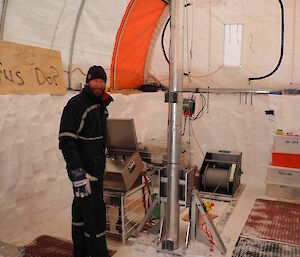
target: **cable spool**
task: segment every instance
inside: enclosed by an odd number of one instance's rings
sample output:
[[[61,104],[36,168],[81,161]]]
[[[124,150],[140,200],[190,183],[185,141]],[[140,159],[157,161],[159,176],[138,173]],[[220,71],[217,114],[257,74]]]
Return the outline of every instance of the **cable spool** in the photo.
[[[241,152],[223,151],[219,151],[213,150],[206,153],[202,164],[200,169],[199,176],[199,191],[204,192],[210,192],[218,194],[224,194],[233,196],[235,192],[240,185],[240,177],[242,173],[241,168],[242,154]]]
[[[211,163],[208,163],[206,166],[203,178],[203,183],[204,191],[210,191],[214,192],[219,191],[224,192],[228,194],[230,194],[230,190],[229,181],[231,169],[229,168],[221,168],[213,167]]]

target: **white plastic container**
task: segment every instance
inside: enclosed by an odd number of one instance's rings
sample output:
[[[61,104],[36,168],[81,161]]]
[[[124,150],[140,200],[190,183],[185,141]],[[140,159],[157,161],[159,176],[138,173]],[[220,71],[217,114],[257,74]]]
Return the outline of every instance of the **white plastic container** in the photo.
[[[285,167],[273,166],[269,165],[268,168],[267,173],[267,177],[266,179],[272,183],[272,182],[277,183],[287,184],[294,185],[300,185],[300,169],[289,168]]]
[[[269,181],[267,179],[265,180],[266,186],[266,195],[269,197],[280,199],[282,199],[295,200],[300,201],[300,185],[294,185],[278,183]]]
[[[300,153],[300,136],[293,136],[279,135],[275,135],[274,138],[274,147],[273,147],[275,152],[292,153]]]

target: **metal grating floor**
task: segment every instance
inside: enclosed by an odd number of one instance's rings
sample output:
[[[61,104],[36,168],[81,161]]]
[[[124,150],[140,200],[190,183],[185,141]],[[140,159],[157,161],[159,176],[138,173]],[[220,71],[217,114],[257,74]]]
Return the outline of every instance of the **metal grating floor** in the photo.
[[[69,241],[64,240],[44,235],[42,235],[34,240],[34,241],[24,247],[25,249],[25,253],[24,257],[59,257],[57,256],[66,257],[72,257],[73,247],[72,243]]]
[[[300,245],[300,204],[266,200],[262,199],[257,199],[243,229],[241,235],[246,237],[257,238],[272,240],[295,245]]]
[[[242,237],[239,237],[237,244],[233,252],[233,257],[243,257],[247,256],[256,257],[299,257],[300,255],[300,247],[274,242],[258,239],[254,239]]]
[[[72,242],[62,239],[49,236],[45,235],[44,235],[37,238],[31,243],[30,244],[25,246],[23,250],[24,250],[24,257],[72,257],[73,255],[73,246]],[[109,255],[111,256],[116,252],[114,251],[110,251],[109,249]]]

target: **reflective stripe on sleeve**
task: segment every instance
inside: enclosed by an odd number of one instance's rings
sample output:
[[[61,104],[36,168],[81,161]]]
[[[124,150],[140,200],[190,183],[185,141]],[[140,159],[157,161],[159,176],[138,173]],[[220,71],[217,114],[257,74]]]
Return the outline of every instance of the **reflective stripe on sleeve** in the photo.
[[[77,139],[78,139],[78,135],[75,134],[70,132],[63,132],[59,134],[59,138],[64,137],[71,137]]]
[[[75,226],[84,226],[84,223],[82,222],[72,222],[72,225]]]
[[[88,141],[99,140],[99,139],[103,139],[103,136],[93,137],[90,138],[79,136],[75,134],[68,132],[63,132],[59,134],[59,138],[64,137],[71,137],[75,139],[80,139]]]
[[[88,237],[89,238],[90,238],[90,234],[89,234],[85,232],[84,231],[84,236]]]
[[[106,234],[105,231],[99,234],[96,234],[96,238],[99,238],[105,235]]]
[[[79,139],[86,140],[96,140],[103,139],[103,136],[94,137],[90,138],[82,137],[83,136],[78,136]]]
[[[95,235],[96,238],[100,238],[104,236],[106,233],[105,231],[101,233]],[[91,235],[85,232],[84,231],[84,236],[90,238],[91,236]]]

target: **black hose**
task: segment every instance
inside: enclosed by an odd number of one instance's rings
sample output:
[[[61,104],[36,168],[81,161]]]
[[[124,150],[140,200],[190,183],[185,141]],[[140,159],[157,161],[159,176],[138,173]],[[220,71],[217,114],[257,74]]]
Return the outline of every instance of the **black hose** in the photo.
[[[277,65],[273,71],[266,75],[259,77],[251,77],[248,79],[250,84],[250,81],[255,80],[259,80],[264,79],[274,74],[278,69],[281,63],[283,57],[284,39],[284,7],[281,0],[278,0],[280,4],[281,8],[282,25],[281,42],[281,52],[279,60]]]
[[[166,29],[170,21],[171,17],[170,15],[166,22],[162,32],[161,43],[162,48],[165,59],[170,66],[170,62],[166,53],[164,43],[164,38]],[[190,3],[186,4],[185,3],[185,7],[187,7],[191,5]]]
[[[170,21],[171,17],[170,15],[166,23],[165,24],[163,31],[162,30],[161,44],[164,56],[168,64],[170,65],[170,62],[166,53],[164,45],[164,38],[166,29]]]

